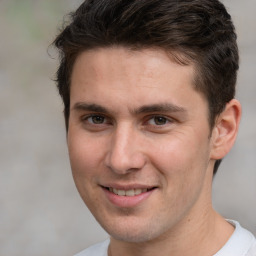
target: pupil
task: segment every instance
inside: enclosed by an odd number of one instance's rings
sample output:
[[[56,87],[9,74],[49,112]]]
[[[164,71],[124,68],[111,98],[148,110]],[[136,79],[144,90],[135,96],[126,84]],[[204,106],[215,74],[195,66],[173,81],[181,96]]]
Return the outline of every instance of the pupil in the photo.
[[[156,124],[158,125],[162,125],[166,124],[166,118],[162,117],[155,117],[154,119]]]
[[[100,124],[104,122],[104,118],[100,116],[93,116],[92,119],[95,124]]]

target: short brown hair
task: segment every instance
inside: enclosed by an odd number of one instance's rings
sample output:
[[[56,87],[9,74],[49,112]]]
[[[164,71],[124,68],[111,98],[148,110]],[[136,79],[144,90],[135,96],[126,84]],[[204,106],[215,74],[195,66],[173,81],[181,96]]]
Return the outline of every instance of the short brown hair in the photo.
[[[109,47],[117,45],[138,49],[156,47],[163,49],[172,54],[181,65],[185,65],[189,63],[194,63],[197,71],[194,83],[195,89],[204,94],[209,104],[209,124],[212,129],[216,118],[223,110],[228,102],[234,98],[239,58],[235,30],[230,16],[222,3],[216,0],[103,0],[85,0],[76,11],[70,14],[71,19],[69,23],[56,38],[54,42],[60,53],[60,64],[57,74],[57,85],[64,104],[64,112],[67,131],[68,127],[70,100],[70,81],[73,65],[78,55],[85,50],[101,47]],[[216,172],[221,160],[215,162],[214,173]]]

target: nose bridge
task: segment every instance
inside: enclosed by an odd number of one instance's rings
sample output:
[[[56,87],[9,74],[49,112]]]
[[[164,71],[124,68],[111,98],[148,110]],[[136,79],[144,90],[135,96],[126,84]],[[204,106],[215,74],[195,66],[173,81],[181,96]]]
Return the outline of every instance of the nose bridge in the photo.
[[[145,157],[142,151],[141,145],[139,141],[139,131],[134,128],[131,124],[125,123],[117,126],[112,136],[110,148],[107,157],[107,165],[115,172],[120,174],[124,174],[132,170],[136,170],[140,169],[144,166],[145,162]]]

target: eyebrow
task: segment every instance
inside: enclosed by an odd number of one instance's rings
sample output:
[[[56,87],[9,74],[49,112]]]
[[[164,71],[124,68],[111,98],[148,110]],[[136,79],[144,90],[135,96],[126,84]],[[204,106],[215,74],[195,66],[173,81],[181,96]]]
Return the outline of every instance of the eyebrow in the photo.
[[[171,112],[186,112],[186,109],[182,107],[169,103],[162,103],[158,104],[155,104],[142,106],[135,110],[135,114],[149,113],[154,112],[160,112],[164,113]]]
[[[131,111],[133,114],[137,115],[145,113],[160,112],[162,113],[187,112],[185,108],[169,103],[161,103],[159,104],[155,104],[145,105]],[[92,103],[80,102],[76,102],[78,103],[75,103],[72,109],[72,110],[85,111],[99,112],[100,113],[107,114],[111,112],[106,108],[100,105]]]
[[[98,112],[107,114],[109,112],[106,108],[102,106],[97,104],[93,104],[82,102],[77,102],[79,103],[75,103],[72,109],[74,110],[87,111]]]

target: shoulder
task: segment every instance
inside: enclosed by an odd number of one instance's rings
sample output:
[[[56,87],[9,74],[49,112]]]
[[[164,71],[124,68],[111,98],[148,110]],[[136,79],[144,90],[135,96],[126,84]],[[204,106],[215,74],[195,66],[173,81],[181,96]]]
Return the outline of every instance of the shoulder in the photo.
[[[107,256],[108,245],[109,245],[110,240],[108,239],[104,241],[91,246],[86,249],[75,255],[73,256]]]
[[[241,226],[237,221],[229,220],[227,221],[232,224],[235,228],[234,232],[230,238],[221,250],[216,254],[213,256],[230,256],[228,255],[237,256],[256,256],[256,240],[253,234],[247,230],[242,227]]]
[[[256,256],[256,238],[253,244],[245,256]]]

